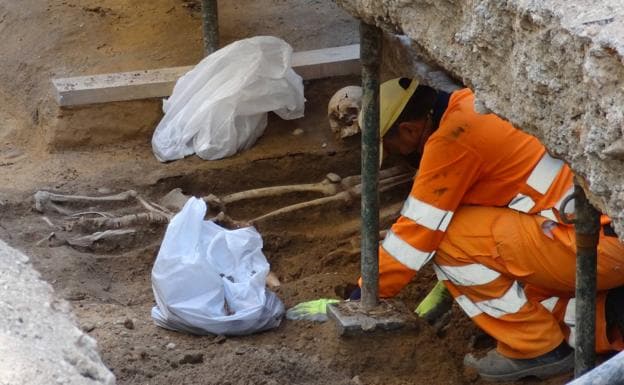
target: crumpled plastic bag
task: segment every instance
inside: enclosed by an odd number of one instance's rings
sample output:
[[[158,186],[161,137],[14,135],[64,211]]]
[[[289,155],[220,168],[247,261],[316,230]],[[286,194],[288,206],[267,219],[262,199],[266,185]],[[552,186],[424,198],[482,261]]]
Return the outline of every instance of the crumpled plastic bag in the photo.
[[[253,227],[231,230],[227,230],[212,222],[204,220],[206,205],[202,199],[190,198],[180,212],[173,218],[168,226],[152,271],[152,286],[157,305],[152,309],[152,317],[157,325],[168,329],[198,334],[241,335],[262,331],[279,326],[284,312],[284,305],[276,295],[265,288],[265,281],[270,269],[268,262],[262,252],[262,237]]]
[[[162,162],[179,159],[194,153],[204,159],[212,160],[226,157],[251,147],[264,132],[267,124],[267,112],[272,111],[283,119],[295,119],[303,116],[305,102],[302,79],[291,67],[292,46],[277,37],[260,36],[235,42],[207,56],[195,67],[177,81],[172,94],[163,104],[164,117],[156,128],[152,140],[152,147],[156,158]]]

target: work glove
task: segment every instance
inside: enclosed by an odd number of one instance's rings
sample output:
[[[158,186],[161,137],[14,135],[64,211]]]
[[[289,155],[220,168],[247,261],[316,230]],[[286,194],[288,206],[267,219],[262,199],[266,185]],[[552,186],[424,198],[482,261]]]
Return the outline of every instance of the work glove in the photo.
[[[420,303],[415,310],[417,314],[431,324],[435,323],[440,318],[451,309],[453,299],[443,283],[444,282],[439,281],[424,299]]]
[[[290,320],[304,320],[321,322],[325,322],[328,318],[326,313],[327,305],[340,302],[336,299],[332,299],[322,298],[323,299],[314,300],[300,303],[289,309],[286,313],[286,318]]]

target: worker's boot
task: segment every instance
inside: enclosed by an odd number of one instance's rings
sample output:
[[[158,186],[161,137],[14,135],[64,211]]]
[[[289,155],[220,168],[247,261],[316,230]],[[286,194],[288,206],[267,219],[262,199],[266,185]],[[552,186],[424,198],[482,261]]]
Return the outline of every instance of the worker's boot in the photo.
[[[482,378],[489,381],[516,381],[522,378],[532,376],[536,377],[540,379],[544,379],[573,370],[574,366],[574,354],[573,349],[568,346],[566,342],[562,342],[559,346],[550,352],[535,358],[529,359],[514,359],[505,357],[500,354],[494,349],[488,352],[486,356],[480,359],[475,358],[472,354],[466,355],[464,359],[464,365],[476,369]]]

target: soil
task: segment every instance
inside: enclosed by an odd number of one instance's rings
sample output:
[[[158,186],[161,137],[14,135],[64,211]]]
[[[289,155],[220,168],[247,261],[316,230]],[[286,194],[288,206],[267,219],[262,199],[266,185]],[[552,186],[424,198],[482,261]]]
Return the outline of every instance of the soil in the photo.
[[[271,115],[266,133],[250,151],[227,159],[209,162],[193,157],[165,165],[154,160],[149,141],[153,123],[137,130],[139,139],[107,145],[48,151],[45,137],[65,112],[59,112],[52,101],[48,79],[54,76],[121,71],[192,64],[202,58],[199,1],[161,0],[142,2],[119,0],[0,0],[0,33],[11,38],[0,40],[0,94],[6,102],[0,106],[0,179],[5,181],[0,192],[0,238],[32,257],[33,264],[61,296],[72,303],[80,326],[98,341],[104,362],[115,373],[119,384],[414,384],[482,384],[473,373],[463,373],[462,358],[468,352],[481,353],[493,346],[493,341],[483,334],[455,307],[450,324],[440,331],[418,320],[414,329],[347,338],[337,337],[333,324],[285,321],[277,329],[247,337],[195,336],[164,330],[153,324],[149,314],[154,302],[149,275],[164,231],[164,226],[144,226],[137,234],[115,242],[101,242],[85,250],[70,247],[61,240],[83,234],[83,229],[67,227],[68,218],[52,213],[40,214],[33,209],[33,194],[39,190],[88,195],[99,195],[132,189],[154,202],[176,187],[191,195],[223,194],[272,185],[320,182],[329,171],[344,176],[359,174],[359,138],[336,142],[329,129],[326,117],[326,105],[335,89],[360,82],[357,78],[327,79],[306,84],[306,118],[285,122]],[[336,296],[357,279],[359,268],[357,249],[359,202],[333,205],[278,218],[258,226],[265,242],[264,251],[282,285],[275,291],[288,308],[301,301]],[[299,50],[350,44],[357,41],[357,22],[338,9],[333,2],[309,0],[220,1],[220,24],[223,43],[264,33],[283,37]],[[153,119],[158,101],[95,107],[66,126],[78,132],[84,119],[99,119],[106,132],[92,132],[93,136],[114,132],[116,119],[132,113],[134,121]],[[295,196],[241,203],[227,209],[233,219],[244,220],[311,196]],[[431,270],[424,269],[399,297],[412,309],[436,281]],[[124,203],[93,208],[118,214],[141,212],[138,204]],[[384,194],[382,204],[386,208],[403,200],[409,186]],[[562,384],[570,378],[564,376],[545,383]],[[392,218],[385,218],[383,225],[388,227]],[[41,241],[54,231],[53,239]]]

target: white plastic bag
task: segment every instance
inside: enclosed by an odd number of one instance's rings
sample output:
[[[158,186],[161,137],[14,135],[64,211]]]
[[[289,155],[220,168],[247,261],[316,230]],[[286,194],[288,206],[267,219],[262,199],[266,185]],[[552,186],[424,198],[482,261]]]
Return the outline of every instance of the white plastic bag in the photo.
[[[206,212],[206,205],[202,199],[190,198],[182,209],[172,220],[167,229],[152,271],[152,285],[157,305],[152,310],[152,316],[157,325],[169,329],[199,334],[242,335],[278,327],[284,312],[284,306],[277,296],[265,288],[265,280],[270,268],[262,251],[262,239],[259,233],[252,227],[235,230],[227,230],[212,222],[203,220]]]
[[[161,161],[176,160],[195,153],[202,158],[212,160],[230,156],[253,145],[264,132],[267,122],[267,112],[273,111],[283,119],[295,119],[303,116],[305,102],[302,78],[291,69],[292,46],[277,37],[260,36],[235,42],[209,55],[190,71],[178,80],[169,99],[164,101],[163,108],[165,115],[155,130],[152,140],[153,153]]]

